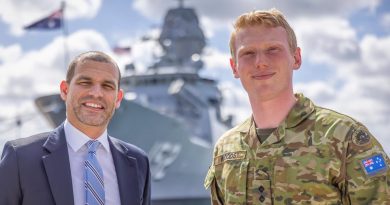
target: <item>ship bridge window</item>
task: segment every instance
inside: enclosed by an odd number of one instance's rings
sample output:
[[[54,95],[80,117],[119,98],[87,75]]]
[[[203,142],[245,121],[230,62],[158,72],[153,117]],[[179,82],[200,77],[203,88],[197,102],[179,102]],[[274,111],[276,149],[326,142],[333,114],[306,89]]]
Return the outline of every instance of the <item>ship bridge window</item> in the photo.
[[[200,118],[201,114],[197,107],[189,103],[182,99],[179,99],[176,101],[177,103],[176,109],[177,107],[177,113],[187,116],[191,118]]]
[[[209,103],[212,105],[218,105],[219,103],[218,99],[214,98],[208,98]]]

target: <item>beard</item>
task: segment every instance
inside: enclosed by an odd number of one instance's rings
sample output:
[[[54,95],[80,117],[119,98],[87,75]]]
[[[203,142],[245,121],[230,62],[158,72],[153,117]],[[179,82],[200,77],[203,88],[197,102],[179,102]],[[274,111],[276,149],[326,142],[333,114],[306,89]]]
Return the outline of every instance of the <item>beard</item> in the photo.
[[[104,105],[104,109],[103,112],[93,112],[85,109],[85,108],[80,101],[78,104],[73,106],[73,112],[77,119],[82,123],[89,126],[100,126],[107,125],[112,117],[115,111],[115,107],[113,105],[111,106],[107,106],[106,107],[107,103],[103,102],[100,103]]]

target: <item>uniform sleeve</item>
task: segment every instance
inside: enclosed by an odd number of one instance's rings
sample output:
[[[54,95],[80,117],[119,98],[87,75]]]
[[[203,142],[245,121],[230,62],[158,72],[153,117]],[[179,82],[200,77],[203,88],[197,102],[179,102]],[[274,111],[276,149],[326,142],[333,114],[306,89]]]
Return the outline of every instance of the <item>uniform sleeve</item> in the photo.
[[[0,163],[0,204],[14,205],[18,205],[22,203],[21,192],[19,178],[18,172],[19,173],[17,162],[17,154],[13,146],[8,142],[4,147],[3,152]]]
[[[390,171],[389,167],[390,161],[379,142],[371,134],[364,126],[359,125],[354,128],[352,128],[348,137],[346,158],[345,161],[345,183],[342,192],[344,204],[389,204],[390,200]]]
[[[222,205],[224,204],[223,199],[223,197],[218,186],[218,184],[215,175],[215,169],[214,160],[218,153],[217,144],[214,149],[213,156],[213,160],[210,167],[209,168],[207,175],[204,182],[204,185],[206,189],[210,188],[211,198],[211,204],[214,205]]]
[[[210,188],[211,194],[211,204],[214,205],[222,205],[224,204],[222,199],[224,198],[222,196],[221,198],[221,193],[216,181],[215,176],[214,165],[212,165],[209,169],[207,176],[206,176],[204,185],[206,189]]]

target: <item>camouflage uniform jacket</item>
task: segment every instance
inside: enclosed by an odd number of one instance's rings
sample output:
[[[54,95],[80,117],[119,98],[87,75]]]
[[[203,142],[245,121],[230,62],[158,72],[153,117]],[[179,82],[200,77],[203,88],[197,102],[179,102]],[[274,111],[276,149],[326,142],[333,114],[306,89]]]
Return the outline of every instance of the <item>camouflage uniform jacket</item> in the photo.
[[[289,113],[284,122],[261,144],[257,138],[253,119],[251,118],[224,134],[215,145],[213,160],[205,180],[205,188],[211,187],[212,204],[240,204],[334,204],[390,204],[390,171],[389,166],[390,160],[378,142],[367,130],[363,125],[347,116],[333,111],[315,106],[312,102],[301,94],[297,94],[298,101]]]

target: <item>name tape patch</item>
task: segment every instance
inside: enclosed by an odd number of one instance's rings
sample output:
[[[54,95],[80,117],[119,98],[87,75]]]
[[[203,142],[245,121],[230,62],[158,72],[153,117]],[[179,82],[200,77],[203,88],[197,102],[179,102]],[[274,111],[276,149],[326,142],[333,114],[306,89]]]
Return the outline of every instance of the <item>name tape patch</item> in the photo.
[[[225,161],[234,160],[238,160],[245,159],[246,155],[246,151],[237,151],[235,152],[231,152],[225,153],[216,157],[215,157],[214,161],[214,165],[218,165],[225,162]]]
[[[387,166],[386,162],[384,158],[381,154],[378,154],[362,160],[361,162],[362,166],[364,169],[365,173],[369,176],[374,176],[377,174],[385,172],[387,170]]]

